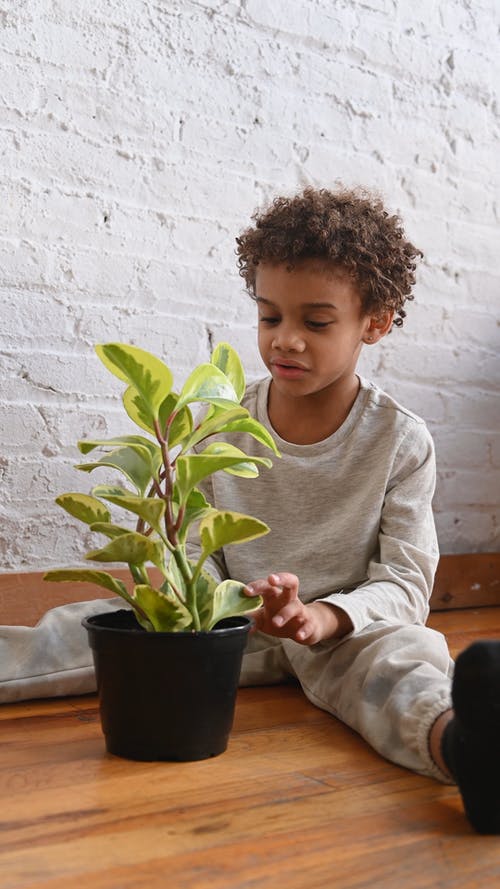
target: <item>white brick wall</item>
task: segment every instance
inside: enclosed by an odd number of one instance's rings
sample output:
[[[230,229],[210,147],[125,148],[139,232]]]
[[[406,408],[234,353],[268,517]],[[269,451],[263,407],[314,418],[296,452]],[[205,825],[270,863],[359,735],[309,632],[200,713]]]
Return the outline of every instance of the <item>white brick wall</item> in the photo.
[[[76,562],[84,549],[80,528],[54,505],[54,495],[68,489],[88,489],[88,477],[74,471],[77,437],[123,430],[116,385],[93,354],[93,343],[119,338],[165,354],[180,382],[191,364],[209,355],[209,343],[225,337],[240,349],[250,377],[262,372],[255,346],[253,309],[235,269],[234,238],[254,209],[271,195],[307,184],[361,183],[381,189],[390,207],[404,215],[408,232],[427,254],[406,326],[363,356],[361,369],[428,421],[436,441],[439,469],[436,513],[442,551],[487,551],[498,547],[498,495],[500,490],[498,160],[499,7],[496,0],[419,0],[240,0],[101,0],[6,0],[0,10],[2,87],[0,101],[0,293],[2,312],[0,331],[0,570],[37,569]]]

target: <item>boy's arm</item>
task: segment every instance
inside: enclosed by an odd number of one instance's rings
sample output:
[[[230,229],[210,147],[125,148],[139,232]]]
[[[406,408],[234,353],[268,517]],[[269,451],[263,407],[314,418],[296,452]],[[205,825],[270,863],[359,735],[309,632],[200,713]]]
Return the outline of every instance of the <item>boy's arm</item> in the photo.
[[[439,555],[432,505],[435,483],[435,460],[433,442],[424,424],[420,424],[407,433],[398,450],[391,479],[387,488],[380,520],[378,547],[367,565],[367,579],[352,591],[331,594],[319,600],[342,608],[350,618],[355,632],[377,620],[385,620],[391,623],[424,623],[429,613],[429,602]]]
[[[378,547],[366,566],[367,579],[354,589],[325,596],[305,604],[299,600],[299,577],[283,572],[248,584],[247,595],[263,595],[264,607],[254,616],[257,628],[272,635],[290,638],[307,646],[332,638],[339,638],[361,629],[379,619],[392,623],[424,623],[428,613],[428,604],[438,557],[437,543],[431,505],[435,481],[435,464],[432,440],[422,423],[412,431],[411,441],[404,439],[398,450],[390,482],[385,493],[383,509],[374,518],[379,525]]]
[[[82,619],[91,615],[127,607],[122,598],[113,598],[74,603],[49,610],[35,627],[15,626],[0,626],[0,703],[9,703],[27,699],[89,693],[97,690],[92,655],[87,638],[87,632],[81,624]]]

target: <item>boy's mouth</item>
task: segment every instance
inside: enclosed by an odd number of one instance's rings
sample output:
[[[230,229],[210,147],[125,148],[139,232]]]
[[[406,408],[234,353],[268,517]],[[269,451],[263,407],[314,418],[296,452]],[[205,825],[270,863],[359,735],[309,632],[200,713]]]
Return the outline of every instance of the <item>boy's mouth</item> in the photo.
[[[272,368],[272,372],[279,376],[290,379],[298,378],[306,374],[308,369],[302,365],[298,363],[284,359],[272,359],[270,363]]]

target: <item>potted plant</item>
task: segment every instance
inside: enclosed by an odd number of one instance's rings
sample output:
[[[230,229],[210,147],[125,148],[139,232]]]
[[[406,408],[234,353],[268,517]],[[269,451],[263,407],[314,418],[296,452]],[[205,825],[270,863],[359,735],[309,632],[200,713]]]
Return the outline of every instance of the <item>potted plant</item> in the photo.
[[[270,531],[267,525],[252,516],[213,509],[197,486],[201,481],[219,470],[251,479],[259,474],[259,465],[272,466],[268,458],[249,456],[232,444],[212,438],[220,433],[245,432],[279,455],[270,433],[241,406],[246,381],[238,355],[226,342],[216,346],[209,363],[203,363],[191,373],[178,394],[172,390],[172,372],[159,358],[137,347],[117,342],[96,346],[96,352],[106,368],[126,384],[122,402],[130,419],[141,429],[141,433],[102,440],[82,440],[77,445],[84,456],[97,448],[103,454],[94,462],[80,463],[76,468],[87,473],[106,466],[122,474],[126,483],[94,486],[91,495],[69,492],[55,499],[60,506],[109,540],[104,546],[87,553],[86,558],[99,563],[127,563],[134,586],[130,591],[121,579],[101,570],[65,569],[46,572],[45,580],[92,582],[124,598],[131,608],[89,617],[83,621],[94,656],[103,730],[109,752],[135,759],[201,759],[221,753],[227,747],[243,651],[251,621],[243,615],[262,604],[243,595],[243,583],[231,579],[218,583],[204,567],[207,558],[223,546],[252,540]],[[133,514],[135,529],[114,522],[108,504]],[[201,419],[194,422],[191,405],[204,403]],[[195,559],[187,556],[188,535],[195,548]]]

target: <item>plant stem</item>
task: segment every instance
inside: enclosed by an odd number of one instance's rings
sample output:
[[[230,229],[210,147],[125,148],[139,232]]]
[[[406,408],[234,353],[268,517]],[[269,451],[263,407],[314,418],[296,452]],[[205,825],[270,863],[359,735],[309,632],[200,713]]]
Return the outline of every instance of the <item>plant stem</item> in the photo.
[[[145,523],[144,519],[140,518],[138,518],[136,525],[136,529],[135,529],[137,533],[145,534]]]
[[[194,629],[198,632],[201,628],[197,604],[196,589],[196,582],[191,572],[183,551],[179,545],[174,552],[173,555],[184,580],[186,588],[186,605],[191,614],[193,621]]]
[[[136,565],[129,563],[129,569],[135,584],[145,584],[150,585],[150,580],[148,575],[147,570],[144,565]]]
[[[184,605],[187,603],[184,597],[173,581],[170,576],[166,576],[165,578],[178,600]]]
[[[168,446],[168,438],[169,430],[176,414],[175,410],[170,416],[163,435],[158,419],[154,420],[155,434],[160,445],[165,473],[163,492],[157,481],[152,480],[157,493],[166,503],[165,517],[166,539],[164,541],[172,553],[185,584],[186,590],[186,605],[191,614],[195,631],[201,628],[196,598],[196,586],[183,551],[179,544],[177,531],[180,525],[173,520],[172,507],[173,481],[173,471]],[[177,517],[182,522],[183,514]]]
[[[154,479],[155,488],[157,487],[158,496],[162,497],[166,503],[165,518],[165,525],[167,538],[175,547],[178,543],[177,530],[174,523],[172,513],[172,500],[173,484],[172,469],[168,447],[168,431],[171,419],[170,417],[166,430],[166,436],[163,435],[158,419],[154,420],[155,433],[161,448],[163,463],[165,470],[165,488],[164,493]]]
[[[175,529],[178,533],[182,525],[184,519],[185,511],[185,506],[181,506],[179,509],[177,520],[175,524]]]

